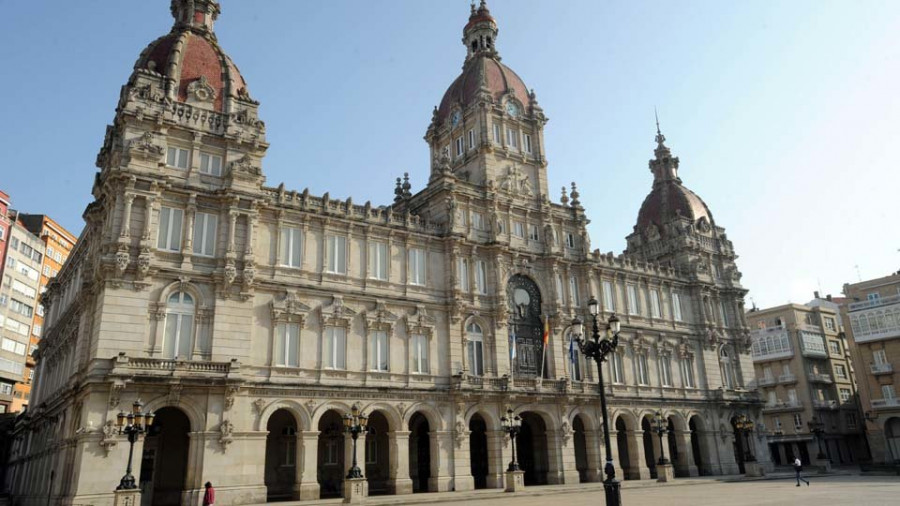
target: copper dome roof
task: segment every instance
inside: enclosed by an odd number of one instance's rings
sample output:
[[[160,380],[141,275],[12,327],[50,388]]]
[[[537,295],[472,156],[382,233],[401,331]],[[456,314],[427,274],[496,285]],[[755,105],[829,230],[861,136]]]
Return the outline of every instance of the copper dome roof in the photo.
[[[645,199],[638,214],[637,229],[642,230],[653,224],[659,227],[679,215],[696,223],[700,218],[706,218],[712,225],[712,216],[704,201],[696,194],[675,180],[669,180],[655,184],[651,192]]]
[[[437,121],[440,122],[446,119],[455,105],[464,108],[474,103],[482,88],[489,93],[492,99],[497,102],[505,95],[511,92],[526,112],[530,110],[531,102],[527,87],[521,78],[511,69],[495,58],[486,56],[477,56],[467,61],[460,76],[456,78],[445,93],[438,108]]]

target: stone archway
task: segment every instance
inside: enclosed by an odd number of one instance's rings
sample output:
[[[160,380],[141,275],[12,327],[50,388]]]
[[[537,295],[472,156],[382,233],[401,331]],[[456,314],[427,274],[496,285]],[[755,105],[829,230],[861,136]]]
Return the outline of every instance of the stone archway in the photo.
[[[620,416],[615,420],[616,441],[619,459],[619,463],[624,475],[622,479],[639,479],[639,476],[635,477],[631,472],[632,467],[631,458],[629,451],[628,436],[628,430],[625,422]]]
[[[388,435],[390,429],[387,417],[380,411],[375,410],[369,414],[367,434],[357,442],[363,444],[363,450],[364,474],[368,481],[368,495],[382,495],[391,493],[390,462],[390,443]]]
[[[547,430],[545,422],[539,414],[532,412],[525,412],[520,414],[522,421],[521,431],[516,440],[517,457],[520,467],[525,473],[524,477],[525,485],[543,485],[548,483],[549,460]]]
[[[431,475],[431,428],[427,419],[422,413],[417,412],[410,418],[409,425],[410,432],[409,451],[409,472],[413,485],[413,493],[430,491],[429,482]]]
[[[514,274],[509,280],[507,286],[507,296],[510,318],[508,324],[510,334],[509,339],[515,341],[515,358],[513,375],[519,377],[536,377],[543,371],[545,378],[551,373],[546,366],[551,361],[545,356],[543,346],[543,324],[541,314],[541,294],[538,285],[529,277],[519,274]]]
[[[576,415],[573,420],[572,427],[574,433],[573,438],[574,439],[575,461],[580,483],[591,481],[588,476],[589,469],[587,447],[587,440],[585,430],[585,426],[580,415]]]
[[[180,408],[164,407],[156,411],[156,417],[148,435],[145,439],[142,456],[140,480],[142,492],[142,504],[153,506],[177,506],[181,504],[187,478],[191,425],[188,417]]]
[[[298,450],[297,439],[298,424],[293,414],[286,409],[278,409],[268,418],[265,457],[265,482],[267,490],[267,502],[295,500],[295,485],[297,481]]]
[[[477,489],[487,488],[487,481],[489,470],[489,456],[487,434],[487,424],[481,415],[476,413],[471,418],[469,422],[470,460],[470,467],[474,482],[474,487]]]
[[[329,410],[320,417],[318,425],[319,435],[317,454],[317,478],[320,488],[320,498],[329,498],[342,497],[342,487],[345,469],[345,438],[341,414],[335,410]]]

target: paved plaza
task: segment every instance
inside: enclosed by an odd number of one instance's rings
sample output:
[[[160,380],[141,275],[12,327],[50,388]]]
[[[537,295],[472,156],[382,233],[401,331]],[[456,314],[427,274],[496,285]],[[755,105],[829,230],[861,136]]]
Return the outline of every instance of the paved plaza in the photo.
[[[749,481],[727,481],[727,477],[684,479],[666,485],[646,482],[625,482],[622,493],[623,506],[690,506],[713,505],[743,506],[788,505],[793,506],[818,505],[856,505],[875,506],[900,504],[900,476],[868,476],[840,475],[820,476],[812,475],[810,486],[796,487],[793,478],[768,479]],[[393,505],[440,504],[450,506],[460,505],[525,506],[604,506],[603,490],[599,483],[585,485],[529,487],[523,493],[514,495],[492,490],[419,494],[412,496],[370,496],[365,504],[372,506]],[[340,499],[281,503],[285,506],[304,506],[314,504],[342,504]]]

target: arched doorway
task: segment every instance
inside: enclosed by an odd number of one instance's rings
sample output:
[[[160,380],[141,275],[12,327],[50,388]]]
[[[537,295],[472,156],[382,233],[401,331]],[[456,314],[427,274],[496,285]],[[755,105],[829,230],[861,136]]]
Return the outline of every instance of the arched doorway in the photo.
[[[624,475],[622,479],[636,479],[631,473],[631,462],[628,447],[628,439],[627,428],[624,420],[621,417],[616,419],[615,428],[617,433],[616,438],[617,450],[618,448],[619,463]]]
[[[294,486],[296,482],[297,470],[297,425],[295,417],[287,409],[279,409],[272,414],[267,423],[267,429],[265,463],[265,480],[268,501],[284,501],[294,499]]]
[[[575,454],[576,468],[579,475],[579,483],[589,482],[588,475],[587,443],[584,425],[580,416],[576,415],[572,424]]]
[[[364,451],[363,460],[365,464],[365,475],[368,481],[369,495],[381,495],[390,493],[390,447],[388,435],[389,427],[387,418],[379,411],[373,411],[369,416],[367,434],[357,442],[364,444]]]
[[[895,462],[900,461],[900,418],[892,417],[886,422],[884,431],[888,453],[885,457],[887,462]]]
[[[156,506],[177,506],[181,504],[185,486],[190,439],[188,435],[191,431],[190,420],[179,408],[165,407],[158,410],[153,424],[145,440],[142,457],[140,482],[142,491],[142,504]]]
[[[509,339],[515,341],[515,347],[514,376],[523,377],[536,377],[543,371],[544,377],[548,377],[550,373],[547,367],[542,367],[541,359],[549,363],[548,357],[544,357],[543,342],[543,324],[541,316],[541,295],[538,287],[534,281],[526,276],[516,274],[510,278],[507,287],[507,297],[510,315],[509,326]]]
[[[690,417],[689,424],[691,450],[694,462],[700,475],[703,476],[708,474],[701,449],[701,434],[697,416]]]
[[[469,423],[470,461],[471,473],[474,480],[474,487],[477,489],[487,488],[488,464],[487,426],[482,416],[478,414],[474,414]]]
[[[517,458],[521,469],[525,472],[524,479],[526,485],[540,485],[547,484],[547,473],[549,469],[549,459],[547,443],[546,424],[540,415],[530,412],[521,413],[522,422],[521,431],[516,439]]]
[[[429,490],[429,480],[431,476],[430,426],[426,417],[420,413],[416,413],[410,418],[409,427],[410,431],[409,452],[409,471],[413,486],[413,493],[426,492]]]
[[[643,446],[646,464],[650,472],[651,478],[657,478],[656,459],[654,448],[654,439],[655,435],[651,428],[651,424],[648,417],[644,417],[641,422]]]
[[[336,410],[329,410],[321,418],[318,425],[319,435],[317,457],[317,479],[320,486],[320,498],[327,498],[342,497],[342,484],[344,475],[345,443],[345,436],[343,431],[342,416]]]
[[[668,458],[673,467],[674,475],[677,477],[689,476],[689,472],[680,464],[681,460],[678,449],[676,430],[674,422],[672,417],[669,417],[667,427],[667,447]]]

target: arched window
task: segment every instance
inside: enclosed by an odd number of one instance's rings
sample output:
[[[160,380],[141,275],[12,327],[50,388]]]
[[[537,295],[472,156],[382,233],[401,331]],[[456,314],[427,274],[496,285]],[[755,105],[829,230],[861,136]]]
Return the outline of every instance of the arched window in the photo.
[[[734,370],[733,363],[727,348],[723,347],[720,352],[720,361],[722,372],[722,380],[725,387],[730,389],[734,388]]]
[[[469,370],[472,375],[480,376],[484,374],[483,342],[484,338],[483,332],[481,326],[473,322],[466,327],[467,347]]]
[[[165,331],[163,343],[163,356],[170,359],[179,358],[187,360],[191,360],[194,331],[195,304],[191,295],[185,292],[174,292],[167,300],[166,312]]]

